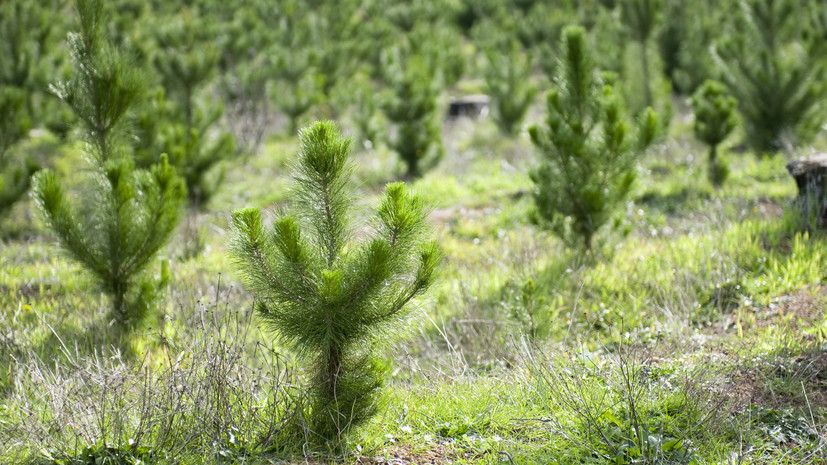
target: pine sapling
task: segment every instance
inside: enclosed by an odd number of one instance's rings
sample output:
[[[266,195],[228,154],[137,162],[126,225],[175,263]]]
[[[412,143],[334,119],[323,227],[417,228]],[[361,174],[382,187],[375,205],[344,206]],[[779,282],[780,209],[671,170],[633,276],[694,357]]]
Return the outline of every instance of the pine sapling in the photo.
[[[585,30],[579,26],[565,28],[562,36],[560,74],[547,98],[548,114],[544,127],[533,126],[528,130],[532,141],[541,153],[540,166],[530,174],[535,184],[534,198],[541,225],[547,226],[570,246],[591,251],[595,234],[608,223],[626,201],[636,177],[636,164],[639,157],[651,143],[657,131],[657,117],[651,109],[647,110],[638,122],[631,122],[624,117],[622,104],[610,85],[605,84],[597,74],[587,43]],[[629,128],[633,123],[635,127],[634,133]]]
[[[43,5],[38,2],[27,2],[23,0],[11,0],[0,3],[0,217],[4,216],[7,212],[28,191],[31,175],[39,168],[35,161],[19,151],[10,149],[26,137],[34,122],[54,116],[41,111],[40,91],[45,87],[41,79],[53,61],[46,53],[55,27],[50,10],[55,5]]]
[[[492,101],[493,110],[492,115],[501,131],[508,135],[515,135],[520,131],[521,125],[530,106],[534,103],[537,92],[537,87],[532,81],[532,71],[531,60],[513,44],[508,50],[503,51],[491,51],[487,53],[488,63],[485,75],[486,90]]]
[[[0,88],[0,219],[28,190],[31,176],[38,167],[31,161],[18,158],[10,152],[11,147],[24,138],[29,126],[29,119],[25,109],[25,93],[19,89],[11,87]]]
[[[154,286],[139,278],[158,251],[166,244],[178,222],[180,211],[186,195],[185,186],[165,158],[148,170],[137,170],[124,142],[122,120],[141,94],[141,79],[128,60],[102,36],[103,0],[77,0],[76,5],[81,31],[70,35],[69,42],[76,74],[73,80],[55,87],[56,94],[73,108],[78,117],[87,142],[87,158],[92,181],[85,189],[79,206],[73,205],[54,172],[47,170],[39,172],[34,179],[34,195],[49,227],[57,235],[64,250],[88,271],[110,299],[112,317],[121,331],[134,327],[149,309]]]
[[[373,233],[358,233],[363,240],[357,241],[351,209],[349,144],[331,122],[318,122],[300,132],[301,145],[294,176],[294,213],[277,217],[272,226],[265,230],[259,209],[245,209],[234,212],[231,254],[246,284],[255,293],[257,314],[277,338],[310,365],[313,373],[307,417],[313,432],[326,441],[337,439],[347,430],[364,422],[377,410],[383,371],[378,349],[394,338],[411,309],[410,302],[423,294],[433,281],[441,255],[435,242],[429,240],[425,206],[420,198],[409,192],[404,183],[389,184],[372,222]]]
[[[275,78],[270,89],[270,97],[274,104],[288,119],[288,135],[294,136],[299,128],[300,120],[313,106],[320,102],[323,96],[324,74],[319,71],[315,65],[320,59],[321,49],[314,40],[310,15],[304,16],[294,10],[285,17],[282,25],[276,30],[278,37],[270,48],[268,55],[269,74]]]
[[[389,54],[382,72],[390,90],[384,95],[381,107],[386,116],[396,126],[396,137],[390,141],[391,147],[397,152],[407,168],[406,176],[411,178],[422,175],[424,163],[434,164],[442,158],[444,151],[442,143],[440,122],[437,118],[437,98],[440,91],[438,79],[427,64],[428,58],[418,55],[403,56]]]
[[[621,17],[628,32],[634,40],[639,43],[641,52],[641,69],[643,74],[645,99],[646,106],[650,107],[654,106],[651,84],[648,53],[648,43],[656,26],[657,18],[661,8],[661,0],[620,0],[621,12]]]
[[[708,78],[713,74],[714,63],[708,51],[715,37],[719,35],[725,23],[724,18],[729,14],[727,4],[731,4],[732,0],[665,0],[663,18],[663,25],[656,38],[664,74],[676,92],[682,95],[690,95]]]
[[[735,98],[728,94],[724,85],[718,81],[707,80],[692,96],[691,103],[695,116],[694,129],[696,137],[709,146],[709,162],[708,173],[710,182],[717,187],[721,185],[729,174],[729,169],[725,162],[719,159],[717,149],[720,143],[728,137],[737,124],[737,118],[736,114],[737,102]]]
[[[745,0],[739,2],[740,8],[735,18],[738,34],[731,34],[717,42],[713,50],[715,59],[721,72],[721,80],[737,100],[748,144],[757,154],[774,153],[794,145],[811,141],[825,120],[824,111],[827,94],[827,10],[822,2],[802,2],[798,0]]]
[[[184,11],[156,30],[154,36],[157,48],[149,53],[163,85],[163,92],[158,92],[144,107],[139,121],[141,148],[136,153],[139,166],[146,167],[159,161],[160,154],[165,153],[186,183],[189,203],[192,208],[202,208],[217,191],[223,179],[224,172],[221,162],[235,155],[235,141],[231,134],[216,127],[224,112],[223,106],[212,99],[198,99],[199,94],[208,86],[218,67],[219,51],[206,32],[210,30],[211,24],[188,9]]]

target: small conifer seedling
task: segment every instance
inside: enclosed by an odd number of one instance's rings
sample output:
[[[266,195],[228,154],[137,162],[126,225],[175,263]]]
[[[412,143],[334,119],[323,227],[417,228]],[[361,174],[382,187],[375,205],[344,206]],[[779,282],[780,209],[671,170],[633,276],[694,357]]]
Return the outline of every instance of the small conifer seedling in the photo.
[[[156,284],[138,280],[140,274],[168,240],[177,224],[186,193],[184,184],[164,157],[148,170],[137,170],[123,140],[123,117],[140,96],[140,78],[129,61],[100,34],[103,24],[103,0],[77,0],[76,5],[81,31],[70,35],[69,45],[72,52],[76,74],[73,80],[55,87],[56,94],[73,108],[78,117],[87,141],[87,158],[93,182],[84,191],[80,207],[75,208],[52,170],[42,171],[35,176],[33,186],[34,194],[48,225],[58,237],[64,250],[91,274],[111,300],[113,319],[120,330],[129,329],[139,322],[148,309]]]
[[[23,138],[29,126],[29,119],[25,113],[24,99],[25,93],[16,88],[10,87],[0,88],[0,219],[28,190],[31,175],[38,167],[30,160],[22,160],[9,154],[9,149]]]
[[[639,42],[641,53],[641,70],[643,74],[645,99],[645,104],[650,107],[654,106],[651,84],[648,53],[648,43],[653,33],[657,21],[657,17],[662,6],[660,0],[620,0],[621,12],[621,18],[628,32],[635,41]]]
[[[55,23],[49,10],[53,5],[43,5],[50,2],[28,2],[24,0],[0,1],[0,219],[4,216],[14,204],[24,196],[29,189],[31,175],[39,168],[33,158],[12,148],[26,138],[34,122],[49,121],[52,114],[42,110],[42,100],[40,90],[44,88],[43,77],[53,65],[53,57],[47,55]]]
[[[311,400],[307,414],[312,431],[323,439],[334,440],[348,429],[365,421],[376,411],[379,391],[383,378],[383,364],[377,355],[377,347],[391,340],[410,311],[410,301],[421,295],[432,283],[441,255],[435,242],[429,240],[425,208],[421,199],[408,191],[404,183],[390,183],[374,216],[373,232],[356,242],[351,216],[349,144],[331,122],[318,122],[300,132],[301,145],[294,177],[295,214],[278,216],[270,230],[265,231],[259,209],[244,209],[234,213],[231,254],[247,285],[255,293],[257,314],[280,340],[312,366]]]
[[[153,29],[156,48],[145,53],[152,56],[152,61],[163,85],[163,91],[159,91],[143,106],[138,122],[140,147],[136,152],[137,165],[144,168],[159,162],[160,154],[166,153],[170,162],[185,181],[190,206],[196,209],[203,208],[219,188],[223,180],[224,170],[222,163],[236,153],[233,135],[218,128],[224,109],[222,104],[209,98],[198,99],[199,94],[208,86],[218,67],[220,55],[210,35],[211,23],[186,8],[169,22]]]
[[[621,102],[609,85],[603,83],[596,73],[587,44],[586,33],[582,27],[572,26],[563,30],[562,57],[558,68],[562,72],[547,98],[548,114],[545,127],[532,126],[529,130],[532,142],[540,149],[542,159],[540,165],[531,175],[536,186],[534,196],[540,223],[547,226],[570,246],[582,245],[584,249],[591,250],[594,236],[599,229],[609,222],[626,200],[636,177],[636,161],[652,141],[657,131],[657,116],[648,108],[632,133],[629,128],[631,124],[623,115]]]
[[[274,78],[270,90],[270,97],[274,105],[288,118],[287,131],[288,136],[295,136],[300,126],[301,118],[317,104],[324,99],[325,76],[319,67],[324,53],[314,33],[312,21],[318,18],[302,9],[296,9],[284,15],[283,23],[274,29],[275,37],[267,53],[267,73]]]
[[[521,125],[528,110],[535,101],[537,87],[532,81],[532,70],[531,61],[515,44],[504,50],[500,51],[490,51],[487,55],[489,65],[486,69],[485,79],[487,92],[492,98],[493,109],[492,116],[502,132],[508,135],[516,135],[521,129]]]
[[[709,156],[709,178],[713,185],[720,186],[728,175],[729,169],[725,162],[717,158],[717,147],[730,134],[737,124],[737,118],[736,114],[737,102],[735,98],[728,94],[724,85],[718,81],[707,80],[692,96],[691,103],[695,116],[694,129],[696,137],[710,147]]]
[[[777,152],[790,146],[811,141],[825,121],[824,103],[827,98],[827,9],[822,2],[803,2],[799,0],[743,0],[735,18],[738,34],[730,34],[718,41],[713,49],[715,58],[721,72],[721,80],[737,100],[747,142],[757,155]]]
[[[445,154],[442,142],[440,122],[437,117],[437,101],[440,91],[438,76],[434,75],[426,57],[418,55],[401,56],[390,54],[383,69],[384,77],[390,91],[386,94],[381,106],[386,116],[396,127],[396,137],[390,141],[391,147],[397,152],[407,168],[406,176],[410,178],[420,176],[423,171],[423,163],[435,164]]]

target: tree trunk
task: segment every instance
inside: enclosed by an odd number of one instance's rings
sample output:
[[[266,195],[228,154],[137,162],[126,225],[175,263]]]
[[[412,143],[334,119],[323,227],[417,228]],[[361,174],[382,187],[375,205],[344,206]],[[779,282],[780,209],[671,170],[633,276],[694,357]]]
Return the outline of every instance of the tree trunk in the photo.
[[[642,66],[644,85],[645,100],[646,106],[651,107],[653,106],[653,99],[650,80],[649,66],[647,52],[648,50],[647,45],[645,40],[641,40],[641,44]]]

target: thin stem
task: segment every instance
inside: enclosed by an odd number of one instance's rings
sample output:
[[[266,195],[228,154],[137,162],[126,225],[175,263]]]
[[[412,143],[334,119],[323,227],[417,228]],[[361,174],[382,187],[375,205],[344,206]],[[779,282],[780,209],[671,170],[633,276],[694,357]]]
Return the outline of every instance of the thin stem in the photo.
[[[641,42],[641,50],[642,66],[644,85],[644,89],[646,104],[649,108],[653,106],[653,99],[650,80],[650,73],[648,59],[648,50],[647,43],[644,38]]]

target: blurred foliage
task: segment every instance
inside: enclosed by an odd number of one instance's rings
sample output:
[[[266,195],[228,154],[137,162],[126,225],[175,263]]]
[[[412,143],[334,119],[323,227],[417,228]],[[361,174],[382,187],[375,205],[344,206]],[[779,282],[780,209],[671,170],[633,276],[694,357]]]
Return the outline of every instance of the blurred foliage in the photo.
[[[716,186],[720,186],[729,174],[729,167],[717,157],[717,149],[720,143],[724,141],[736,127],[738,122],[736,112],[737,103],[736,99],[727,93],[724,85],[719,82],[708,80],[694,93],[691,99],[691,103],[695,117],[694,130],[696,137],[702,141],[710,147],[708,175],[710,181]]]
[[[21,89],[9,86],[0,89],[0,161],[5,161],[6,154],[11,147],[26,136],[31,124],[30,117],[26,112],[25,107],[25,93]]]
[[[312,46],[314,39],[310,21],[303,17],[299,10],[295,10],[284,16],[275,33],[275,40],[269,47],[267,60],[269,65],[269,75],[275,79],[270,88],[270,96],[274,103],[288,118],[288,134],[294,136],[299,128],[299,119],[312,107],[323,99],[324,76],[319,69],[321,57],[318,53],[319,47]]]
[[[227,161],[237,154],[253,154],[283,123],[286,134],[294,134],[298,126],[316,117],[352,121],[357,132],[372,140],[386,140],[392,148],[434,158],[440,152],[435,141],[437,123],[426,123],[421,113],[416,124],[393,121],[388,95],[406,96],[398,84],[406,79],[388,69],[390,61],[402,62],[404,74],[427,77],[428,99],[413,98],[411,102],[437,100],[431,116],[439,120],[440,100],[479,78],[487,79],[488,93],[510,92],[492,83],[497,79],[515,92],[512,108],[491,111],[507,133],[524,109],[538,102],[527,89],[542,89],[557,78],[558,36],[565,25],[580,24],[587,30],[597,67],[618,74],[613,86],[632,114],[640,117],[649,105],[660,115],[660,136],[667,136],[673,111],[671,92],[689,95],[707,78],[724,81],[738,100],[748,138],[765,133],[795,144],[809,141],[821,123],[817,110],[819,100],[822,46],[818,46],[824,6],[817,1],[791,2],[794,17],[806,25],[801,31],[749,22],[745,15],[761,2],[693,0],[596,0],[549,2],[525,0],[486,1],[451,0],[402,2],[396,1],[252,0],[241,6],[217,0],[194,0],[180,6],[177,2],[121,0],[105,5],[111,17],[105,27],[117,45],[131,51],[142,65],[150,65],[156,77],[148,81],[164,88],[164,98],[175,103],[170,122],[138,129],[145,155],[155,162],[164,151],[187,180],[192,205],[204,204],[213,194]],[[56,0],[40,5],[17,0],[4,3],[8,23],[32,37],[24,61],[3,68],[33,86],[43,89],[65,70],[63,54],[51,52],[68,24]],[[65,134],[69,115],[63,106],[44,95],[32,99],[47,112],[32,112],[32,124]],[[777,29],[777,46],[769,62],[736,43],[762,43],[745,37]],[[781,25],[789,9],[779,9],[783,1],[774,1],[773,24]],[[765,80],[766,97],[758,98],[748,79]],[[714,43],[726,66],[716,67],[710,49]],[[789,113],[803,122],[769,123],[772,118],[780,121]],[[147,102],[145,114],[157,111],[157,101]],[[364,89],[383,97],[366,99]],[[762,77],[775,75],[781,79],[775,84]],[[17,46],[9,40],[9,58]],[[411,136],[412,127],[426,135]],[[154,137],[150,132],[177,134]],[[384,117],[392,121],[386,128],[381,122]],[[504,99],[491,95],[495,105]],[[33,68],[28,78],[21,70]],[[531,67],[521,62],[530,56]],[[759,116],[771,110],[776,116]]]
[[[62,3],[58,0],[45,0],[41,2],[31,2],[23,0],[9,0],[0,4],[0,86],[18,89],[23,98],[23,114],[27,115],[31,122],[36,122],[59,135],[64,135],[68,129],[68,110],[48,91],[49,83],[65,78],[68,62],[58,45],[66,31],[67,24],[61,13]]]
[[[663,65],[663,71],[677,93],[686,95],[692,93],[705,80],[714,76],[714,63],[709,50],[715,38],[720,35],[727,16],[732,13],[735,0],[666,0],[663,13],[663,26],[657,35],[658,48]]]
[[[164,89],[159,87],[148,93],[137,116],[135,125],[138,141],[134,149],[136,163],[142,167],[148,167],[159,162],[164,156],[185,181],[190,205],[195,208],[202,208],[219,189],[224,176],[224,168],[221,163],[234,155],[234,141],[231,135],[225,132],[214,134],[211,130],[221,115],[221,107],[202,108],[199,103],[189,124],[182,122],[183,116],[176,104],[165,99]]]
[[[150,30],[144,31],[150,35],[143,43],[142,52],[148,62],[146,68],[153,70],[159,85],[150,98],[144,101],[136,118],[137,134],[139,143],[136,149],[136,163],[143,168],[159,162],[163,153],[186,181],[189,204],[197,209],[203,207],[219,188],[223,177],[222,163],[235,155],[235,142],[231,134],[217,127],[224,110],[220,101],[202,97],[218,72],[221,55],[213,39],[215,24],[198,8],[184,10],[162,21]]]
[[[488,63],[485,74],[486,93],[490,96],[493,109],[492,116],[501,131],[509,135],[516,135],[520,131],[522,123],[528,110],[534,102],[538,89],[531,79],[532,71],[530,58],[516,49],[515,44],[510,48],[489,51],[486,55]]]
[[[661,0],[620,0],[621,19],[630,37],[639,43],[641,60],[640,65],[643,75],[643,81],[645,100],[645,105],[653,108],[653,98],[651,86],[650,69],[648,57],[648,42],[653,35],[662,5]]]
[[[827,7],[820,1],[772,0],[745,0],[740,2],[740,9],[733,19],[733,29],[739,33],[720,37],[715,46],[715,57],[721,73],[721,79],[738,102],[748,144],[757,154],[774,153],[812,140],[824,121],[825,98],[827,94]]]
[[[50,75],[59,72],[60,60],[48,52],[55,48],[56,37],[60,24],[56,17],[57,2],[30,2],[15,0],[0,3],[0,217],[4,216],[12,205],[22,198],[28,190],[31,175],[38,169],[38,164],[31,156],[11,149],[27,137],[35,122],[39,122],[63,135],[65,128],[58,120],[61,115],[60,106],[48,93],[47,85]]]
[[[442,158],[444,151],[441,135],[441,122],[437,113],[437,100],[440,82],[437,75],[431,73],[425,63],[428,59],[420,55],[404,55],[400,49],[394,49],[385,55],[385,64],[383,68],[384,79],[389,88],[384,94],[381,105],[383,112],[395,126],[396,134],[390,141],[390,145],[399,155],[406,167],[406,176],[411,177],[420,176],[427,165],[432,166]]]

